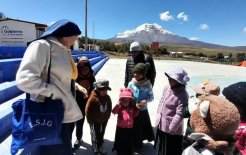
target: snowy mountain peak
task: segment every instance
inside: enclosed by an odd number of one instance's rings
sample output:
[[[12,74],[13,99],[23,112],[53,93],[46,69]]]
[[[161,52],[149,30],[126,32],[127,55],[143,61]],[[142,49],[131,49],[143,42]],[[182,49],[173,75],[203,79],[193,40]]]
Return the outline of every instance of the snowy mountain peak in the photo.
[[[155,24],[144,23],[146,24],[143,24],[137,27],[136,30],[136,31],[140,32],[141,31],[148,31],[157,30],[163,33],[171,33],[172,35],[172,33],[164,29],[158,24],[154,23]]]
[[[132,30],[128,30],[122,33],[118,33],[115,38],[124,38],[132,36],[138,33],[144,32],[151,33],[155,33],[170,34],[174,34],[172,33],[171,32],[164,29],[158,24],[154,23],[155,24],[144,23],[146,24],[143,24],[137,27],[136,29]]]

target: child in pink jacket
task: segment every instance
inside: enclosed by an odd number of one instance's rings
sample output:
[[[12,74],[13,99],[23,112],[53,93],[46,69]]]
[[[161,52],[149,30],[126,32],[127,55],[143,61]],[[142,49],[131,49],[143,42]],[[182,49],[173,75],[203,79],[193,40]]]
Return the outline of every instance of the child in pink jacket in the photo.
[[[120,103],[116,104],[112,111],[113,114],[117,114],[118,115],[116,132],[115,137],[115,142],[112,151],[116,150],[117,154],[118,155],[132,155],[133,153],[132,143],[133,141],[132,136],[133,138],[133,129],[134,117],[135,117],[139,114],[139,110],[136,106],[135,101],[133,97],[133,94],[130,88],[122,88],[120,91],[119,102]]]
[[[184,125],[182,113],[183,109],[188,106],[188,94],[186,90],[186,85],[189,80],[187,73],[183,68],[175,68],[175,69],[165,72],[166,77],[167,76],[169,83],[164,89],[158,108],[157,112],[156,123],[157,128],[156,139],[154,145],[157,151],[157,155],[181,155],[182,153],[183,126]]]

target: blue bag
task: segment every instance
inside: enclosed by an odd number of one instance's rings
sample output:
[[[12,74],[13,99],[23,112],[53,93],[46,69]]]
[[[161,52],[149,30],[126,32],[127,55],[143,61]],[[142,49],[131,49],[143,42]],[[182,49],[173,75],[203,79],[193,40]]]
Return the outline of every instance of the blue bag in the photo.
[[[13,110],[12,127],[12,135],[11,154],[15,154],[19,151],[17,150],[28,146],[46,145],[61,144],[62,142],[60,137],[61,129],[61,123],[63,119],[64,108],[63,107],[63,102],[60,100],[53,100],[50,98],[46,98],[45,102],[40,103],[30,100],[30,96],[31,95],[27,94],[26,99],[22,99],[15,102],[12,106]]]

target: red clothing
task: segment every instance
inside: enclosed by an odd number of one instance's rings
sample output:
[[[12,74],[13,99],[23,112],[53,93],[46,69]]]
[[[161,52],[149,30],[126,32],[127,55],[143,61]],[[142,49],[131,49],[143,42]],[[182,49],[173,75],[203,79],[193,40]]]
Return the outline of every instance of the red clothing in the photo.
[[[132,107],[125,107],[121,106],[118,104],[113,108],[112,113],[114,114],[118,114],[117,125],[118,127],[125,128],[132,128],[133,126],[134,121],[134,117],[136,117],[137,116],[139,112],[136,108]]]
[[[242,155],[246,155],[246,121],[241,121],[239,127],[236,132],[235,137],[236,141],[235,144],[236,148],[240,151]]]

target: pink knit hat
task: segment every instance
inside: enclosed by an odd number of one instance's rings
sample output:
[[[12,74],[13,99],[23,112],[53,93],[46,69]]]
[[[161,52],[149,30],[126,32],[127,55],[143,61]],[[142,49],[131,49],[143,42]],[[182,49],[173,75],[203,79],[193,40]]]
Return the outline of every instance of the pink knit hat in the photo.
[[[133,94],[131,89],[129,88],[122,88],[121,87],[120,92],[119,98],[121,99],[122,98],[129,98],[133,99]]]

